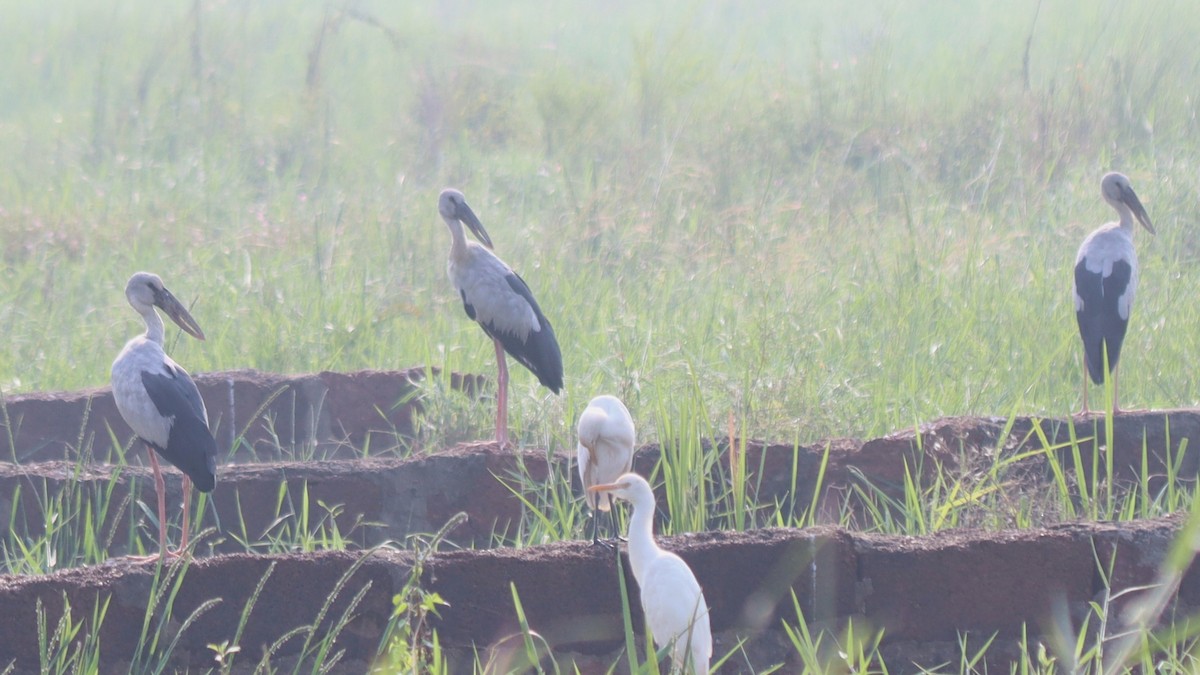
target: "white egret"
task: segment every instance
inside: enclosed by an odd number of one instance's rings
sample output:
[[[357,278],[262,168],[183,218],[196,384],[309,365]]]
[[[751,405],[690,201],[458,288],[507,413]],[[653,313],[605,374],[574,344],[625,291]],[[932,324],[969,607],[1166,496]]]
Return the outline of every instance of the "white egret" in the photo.
[[[685,671],[690,664],[694,673],[707,675],[712,651],[709,611],[701,589],[692,571],[680,557],[659,547],[653,538],[652,519],[655,508],[655,498],[648,482],[636,473],[626,473],[610,484],[592,486],[589,490],[596,493],[605,493],[632,503],[633,509],[628,535],[628,554],[633,573],[639,586],[645,621],[659,647],[670,645],[674,670]]]
[[[628,409],[618,398],[610,395],[601,395],[592,399],[580,417],[577,428],[577,462],[586,501],[591,512],[593,545],[601,544],[598,532],[600,512],[608,512],[609,531],[614,540],[618,537],[612,505],[613,499],[612,494],[599,494],[588,490],[593,486],[611,483],[631,470],[635,443],[635,427]]]

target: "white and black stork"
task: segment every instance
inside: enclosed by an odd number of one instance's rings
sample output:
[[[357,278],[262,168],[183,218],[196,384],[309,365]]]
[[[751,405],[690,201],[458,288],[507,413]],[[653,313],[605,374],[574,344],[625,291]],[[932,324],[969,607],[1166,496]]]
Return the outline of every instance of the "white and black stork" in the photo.
[[[461,297],[466,314],[478,323],[493,340],[498,364],[496,440],[501,445],[508,444],[507,407],[508,376],[505,353],[510,354],[537,376],[541,384],[557,394],[563,388],[563,369],[561,353],[552,326],[542,312],[527,284],[504,262],[493,253],[490,237],[460,191],[448,188],[440,192],[439,212],[451,233],[452,241],[447,268],[450,279]],[[483,245],[467,240],[463,227],[464,222]]]
[[[618,537],[613,510],[613,497],[611,493],[598,494],[589,490],[593,486],[612,483],[631,470],[635,444],[635,427],[630,413],[620,399],[610,395],[601,395],[592,399],[581,415],[577,427],[577,463],[586,501],[591,512],[593,545],[601,545],[598,528],[601,512],[607,512],[611,538],[607,544],[612,545]]]
[[[1117,400],[1117,366],[1138,282],[1138,265],[1133,236],[1135,218],[1153,235],[1155,231],[1146,211],[1125,175],[1113,171],[1101,178],[1102,197],[1118,212],[1119,221],[1105,224],[1091,233],[1079,247],[1074,270],[1074,297],[1076,316],[1084,351],[1083,412],[1088,412],[1088,377],[1098,386],[1104,382],[1106,365],[1113,378],[1113,411],[1119,411]]]
[[[209,429],[206,410],[196,385],[185,370],[164,353],[164,324],[154,308],[159,307],[187,333],[201,340],[205,339],[203,332],[187,310],[164,285],[160,277],[152,273],[138,272],[129,279],[125,291],[129,304],[143,317],[147,332],[128,341],[113,363],[111,374],[113,393],[119,412],[135,433],[149,448],[157,495],[160,556],[175,557],[187,550],[191,485],[203,492],[212,492],[216,478],[216,442]],[[183,513],[181,543],[178,551],[170,551],[167,545],[164,482],[157,458],[157,453],[183,472]]]

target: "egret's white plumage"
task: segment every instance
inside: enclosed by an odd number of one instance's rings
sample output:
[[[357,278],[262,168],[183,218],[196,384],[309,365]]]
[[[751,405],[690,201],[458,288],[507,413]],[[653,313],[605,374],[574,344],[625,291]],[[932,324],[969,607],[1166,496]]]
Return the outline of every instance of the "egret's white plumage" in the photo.
[[[125,293],[130,304],[144,320],[147,332],[128,341],[113,363],[111,373],[113,393],[118,410],[137,436],[149,446],[158,499],[160,542],[160,554],[171,554],[166,545],[164,487],[156,455],[160,454],[184,473],[184,514],[181,550],[187,546],[190,492],[192,482],[203,492],[210,492],[215,486],[216,442],[209,430],[206,409],[195,384],[186,371],[163,351],[164,324],[154,308],[159,307],[187,333],[203,341],[205,335],[190,314],[154,274],[139,271],[128,280]]]
[[[701,589],[692,571],[680,557],[659,547],[653,538],[652,519],[655,508],[655,499],[649,484],[639,475],[627,472],[611,484],[593,486],[590,490],[596,493],[606,493],[632,503],[633,509],[628,535],[629,561],[639,588],[646,623],[659,647],[671,645],[673,669],[707,675],[712,652],[712,640],[707,606]]]
[[[616,537],[616,530],[612,510],[612,495],[592,493],[587,489],[596,485],[611,483],[631,469],[634,450],[636,444],[634,423],[626,406],[616,397],[609,395],[601,395],[592,399],[580,417],[577,428],[577,463],[586,500],[592,516],[593,544],[601,544],[598,533],[599,512],[609,512],[610,535]]]
[[[561,353],[553,330],[524,281],[491,251],[492,241],[460,191],[447,188],[439,196],[439,212],[451,233],[452,243],[447,268],[450,279],[459,293],[468,317],[476,321],[493,340],[498,363],[496,440],[502,444],[507,443],[507,372],[505,352],[511,355],[537,376],[542,384],[556,394],[563,388],[563,371]],[[467,240],[463,227],[464,223],[484,245]]]
[[[1112,171],[1101,179],[1102,198],[1118,212],[1119,220],[1105,224],[1091,233],[1080,246],[1075,262],[1073,292],[1076,316],[1084,351],[1083,410],[1087,411],[1087,381],[1089,376],[1098,385],[1104,382],[1106,352],[1108,369],[1114,375],[1114,411],[1118,409],[1115,384],[1116,370],[1138,283],[1138,262],[1132,237],[1135,219],[1153,234],[1154,230],[1149,217],[1126,176]]]

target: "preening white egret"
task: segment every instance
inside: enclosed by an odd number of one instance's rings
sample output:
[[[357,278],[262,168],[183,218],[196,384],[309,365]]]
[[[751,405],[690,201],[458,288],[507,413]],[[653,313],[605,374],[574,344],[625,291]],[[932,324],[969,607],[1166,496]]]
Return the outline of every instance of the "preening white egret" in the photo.
[[[609,532],[614,541],[618,537],[612,505],[612,493],[600,494],[587,490],[593,486],[611,483],[631,470],[635,443],[635,428],[632,418],[625,405],[616,397],[609,395],[601,395],[592,399],[580,417],[577,428],[577,462],[586,501],[591,512],[593,545],[602,544],[597,530],[601,512],[608,512]]]
[[[1091,233],[1083,242],[1078,251],[1074,271],[1074,297],[1076,316],[1084,351],[1083,412],[1088,412],[1087,393],[1089,377],[1097,385],[1104,383],[1106,351],[1108,368],[1113,378],[1113,412],[1120,410],[1117,401],[1117,366],[1138,282],[1138,264],[1133,238],[1135,217],[1151,234],[1155,233],[1149,217],[1126,176],[1113,172],[1105,175],[1101,182],[1102,197],[1118,212],[1119,220],[1105,224]]]
[[[447,270],[450,278],[462,299],[466,315],[478,323],[493,340],[498,364],[496,438],[500,444],[508,443],[507,408],[508,376],[505,353],[510,354],[537,376],[541,384],[557,394],[563,388],[563,369],[561,353],[553,330],[525,282],[491,251],[492,243],[484,227],[458,190],[447,188],[439,196],[439,212],[451,233],[452,241]],[[463,227],[464,222],[483,245],[467,241]]]
[[[595,493],[605,493],[632,503],[633,511],[629,526],[628,539],[629,561],[639,588],[646,623],[659,647],[671,645],[673,669],[707,675],[712,651],[712,640],[707,606],[701,589],[692,571],[680,557],[659,547],[653,538],[652,521],[656,501],[650,486],[641,476],[627,472],[611,484],[597,485],[588,489]],[[689,664],[693,671],[686,671]]]
[[[154,308],[159,306],[184,332],[204,341],[203,332],[187,310],[165,287],[157,275],[139,271],[129,279],[125,291],[129,304],[143,317],[147,332],[128,341],[113,363],[111,373],[113,393],[118,410],[137,436],[148,446],[157,494],[160,555],[175,556],[185,551],[188,543],[189,512],[192,483],[202,492],[212,492],[216,478],[216,443],[209,429],[206,409],[195,384],[186,371],[164,353],[164,324]],[[164,483],[157,459],[158,454],[183,472],[183,518],[181,543],[178,552],[171,552],[167,547]]]

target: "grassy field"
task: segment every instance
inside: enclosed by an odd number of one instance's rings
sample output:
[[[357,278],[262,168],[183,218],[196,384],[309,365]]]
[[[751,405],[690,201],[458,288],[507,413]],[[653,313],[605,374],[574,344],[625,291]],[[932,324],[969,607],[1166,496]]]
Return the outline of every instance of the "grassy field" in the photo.
[[[778,438],[877,434],[947,414],[1065,413],[1079,406],[1079,358],[1069,288],[1074,252],[1086,233],[1114,215],[1098,197],[1098,177],[1111,168],[1129,173],[1161,234],[1137,237],[1144,273],[1122,367],[1125,402],[1146,407],[1195,405],[1199,388],[1187,356],[1197,353],[1195,252],[1198,59],[1187,46],[1200,27],[1200,12],[1189,3],[968,6],[868,2],[853,12],[826,7],[671,2],[660,8],[506,3],[504,9],[378,4],[78,2],[52,10],[11,2],[0,35],[0,152],[10,159],[0,181],[1,311],[7,339],[0,362],[6,392],[103,385],[112,356],[139,327],[120,290],[138,269],[157,271],[194,309],[209,342],[179,341],[172,350],[194,372],[246,367],[285,372],[401,367],[431,360],[456,369],[491,372],[492,346],[465,317],[443,270],[449,238],[434,209],[441,186],[461,186],[494,236],[498,252],[528,280],[561,338],[568,394],[555,400],[524,373],[514,376],[515,423],[526,442],[567,441],[575,415],[595,392],[622,394],[637,418],[684,387],[697,387],[714,416],[733,412],[758,434]]]
[[[1200,352],[1196,222],[1200,216],[1199,7],[1191,2],[886,2],[442,3],[158,2],[71,0],[49,6],[0,0],[0,253],[1,390],[9,393],[106,385],[112,357],[140,327],[121,292],[136,270],[157,271],[203,325],[207,343],[168,336],[168,350],[193,372],[250,367],[281,372],[404,367],[427,363],[462,371],[494,373],[491,343],[465,315],[444,271],[449,238],[436,213],[436,194],[447,184],[463,189],[506,259],[529,283],[557,331],[565,360],[566,394],[554,398],[514,363],[510,420],[522,444],[570,449],[576,416],[595,393],[621,395],[648,441],[688,428],[706,436],[724,433],[729,414],[752,435],[782,441],[877,435],[946,415],[1066,414],[1080,407],[1080,357],[1069,284],[1076,247],[1089,231],[1114,216],[1099,196],[1099,178],[1110,169],[1128,173],[1159,232],[1136,234],[1143,274],[1121,368],[1123,406],[1156,408],[1198,405],[1200,388],[1190,357]],[[478,403],[445,437],[487,436],[493,410]]]

